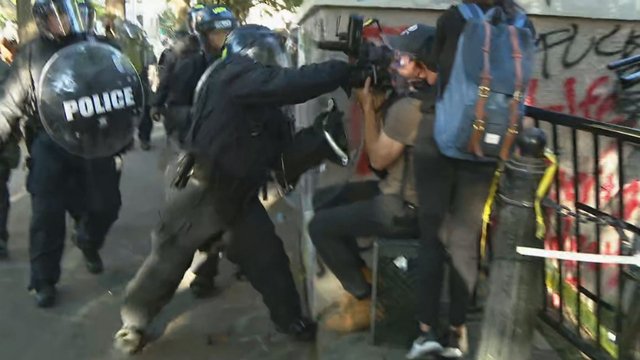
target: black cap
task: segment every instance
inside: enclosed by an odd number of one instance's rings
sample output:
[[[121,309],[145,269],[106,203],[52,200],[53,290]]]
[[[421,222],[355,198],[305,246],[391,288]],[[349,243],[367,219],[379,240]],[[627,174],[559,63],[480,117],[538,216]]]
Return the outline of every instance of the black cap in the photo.
[[[435,36],[435,27],[428,26],[423,24],[414,24],[403,31],[400,35],[388,37],[389,46],[393,49],[408,53],[414,55],[416,59],[426,64],[429,60],[429,56],[432,48]]]

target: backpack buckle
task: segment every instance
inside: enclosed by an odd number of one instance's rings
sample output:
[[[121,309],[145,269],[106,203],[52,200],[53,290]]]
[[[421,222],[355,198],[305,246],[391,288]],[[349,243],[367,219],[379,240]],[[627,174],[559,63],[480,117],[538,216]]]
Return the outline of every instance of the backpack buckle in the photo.
[[[473,129],[479,131],[484,131],[485,129],[485,121],[481,119],[476,119],[473,124]]]
[[[517,91],[514,92],[513,97],[517,102],[522,102],[524,99],[524,95],[522,91],[517,90]]]
[[[488,98],[490,94],[491,89],[489,87],[485,86],[479,86],[478,91],[478,96],[484,98]]]
[[[508,132],[515,135],[518,135],[519,131],[518,132],[518,127],[516,124],[515,126],[511,126],[508,128]]]

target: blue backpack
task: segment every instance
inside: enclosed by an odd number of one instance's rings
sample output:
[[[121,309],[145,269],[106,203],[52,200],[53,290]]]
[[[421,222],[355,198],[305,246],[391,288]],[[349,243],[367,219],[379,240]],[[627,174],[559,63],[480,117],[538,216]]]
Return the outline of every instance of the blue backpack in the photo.
[[[457,7],[467,22],[459,40],[456,54],[450,78],[445,90],[438,98],[436,105],[435,139],[441,152],[448,157],[466,160],[485,161],[507,160],[511,154],[523,117],[525,92],[533,70],[535,45],[531,31],[525,28],[527,20],[526,14],[519,12],[515,18],[509,21],[501,8],[492,8],[485,14],[476,4],[462,4]]]

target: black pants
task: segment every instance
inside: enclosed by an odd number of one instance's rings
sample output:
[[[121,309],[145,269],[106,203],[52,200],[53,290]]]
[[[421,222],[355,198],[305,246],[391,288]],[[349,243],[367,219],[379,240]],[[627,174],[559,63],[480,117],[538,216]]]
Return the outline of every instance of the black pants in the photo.
[[[180,106],[175,105],[169,106],[164,110],[164,126],[167,137],[179,144],[182,144],[186,135],[189,130],[190,123],[189,122],[189,118],[191,106]]]
[[[150,106],[144,106],[142,116],[138,128],[138,140],[145,142],[149,142],[151,138],[151,134],[153,126],[153,122],[150,115]]]
[[[8,220],[10,209],[10,194],[8,189],[11,171],[8,167],[0,167],[0,241],[2,240],[7,241],[9,236],[8,229]]]
[[[482,220],[483,207],[487,197],[495,169],[495,164],[460,161],[449,158],[441,154],[432,136],[432,123],[425,121],[421,124],[414,156],[416,182],[420,205],[419,218],[421,237],[421,247],[419,255],[422,277],[418,294],[418,303],[423,305],[418,315],[420,322],[436,327],[438,321],[445,266],[449,266],[450,311],[449,316],[450,326],[460,326],[466,322],[466,313],[477,278],[479,254],[479,242]]]
[[[123,327],[144,331],[156,315],[170,300],[191,263],[195,251],[208,247],[212,241],[225,234],[227,257],[241,268],[247,279],[261,295],[270,312],[272,321],[282,330],[286,330],[292,322],[302,316],[299,296],[289,266],[289,262],[282,241],[275,233],[275,228],[266,211],[258,199],[257,192],[239,189],[239,185],[213,179],[190,181],[186,188],[177,192],[163,209],[159,223],[152,232],[152,251],[127,287],[121,313]],[[306,160],[296,164],[306,163],[306,167],[296,166],[289,174],[296,178],[305,170],[318,165],[322,158],[318,153],[325,154],[331,149],[322,142],[306,142],[309,138],[295,136],[293,149],[305,148]],[[302,134],[309,135],[309,131],[303,130]],[[212,172],[204,170],[205,175]]]
[[[77,246],[81,249],[96,250],[102,247],[109,229],[117,219],[121,203],[119,187],[120,174],[116,167],[114,157],[86,160],[68,153],[56,144],[43,132],[36,136],[31,146],[31,157],[29,173],[27,179],[27,189],[31,193],[32,213],[30,228],[30,247],[31,273],[30,288],[38,289],[45,285],[55,285],[60,279],[60,266],[65,240],[66,212],[70,214],[75,221]]]
[[[408,206],[399,195],[385,195],[380,192],[377,180],[347,184],[338,193],[334,187],[322,190],[316,195],[317,199],[323,198],[325,194],[338,194],[328,202],[324,202],[323,208],[317,209],[314,217],[309,224],[309,234],[321,258],[337,277],[344,289],[357,298],[362,299],[370,296],[371,286],[365,279],[361,269],[366,265],[360,256],[356,238],[367,236],[378,236],[394,238],[413,238],[418,236],[418,228],[415,209]]]

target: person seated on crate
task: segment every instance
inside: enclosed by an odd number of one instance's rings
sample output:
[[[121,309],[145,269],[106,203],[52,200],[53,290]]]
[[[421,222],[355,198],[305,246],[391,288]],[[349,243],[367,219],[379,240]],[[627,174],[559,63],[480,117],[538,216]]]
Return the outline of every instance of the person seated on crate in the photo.
[[[425,64],[434,38],[435,29],[417,23],[398,35],[388,39],[394,52],[394,61],[390,70],[394,71],[400,81],[408,85],[406,91],[387,97],[371,88],[371,79],[355,93],[364,113],[365,133],[365,147],[372,167],[378,174],[385,173],[380,181],[354,182],[344,186],[316,212],[309,225],[310,236],[321,258],[337,277],[348,294],[341,300],[338,312],[328,317],[325,324],[331,331],[348,332],[363,330],[369,327],[370,321],[371,288],[371,273],[359,253],[356,238],[373,236],[410,239],[419,237],[417,218],[417,196],[414,184],[412,150],[419,125],[423,118],[423,112],[432,112],[435,95],[425,80],[431,75]],[[316,193],[314,201],[326,194],[336,193],[336,189],[325,188]]]

